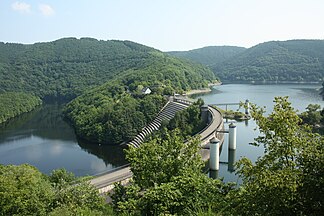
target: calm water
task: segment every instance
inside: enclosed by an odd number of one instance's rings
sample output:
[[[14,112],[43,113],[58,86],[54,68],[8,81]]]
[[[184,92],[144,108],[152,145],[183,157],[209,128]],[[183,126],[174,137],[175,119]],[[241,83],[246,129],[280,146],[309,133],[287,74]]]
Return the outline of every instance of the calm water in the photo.
[[[77,140],[73,130],[60,116],[62,105],[54,104],[47,104],[29,113],[12,120],[5,125],[0,125],[0,164],[17,164],[28,163],[35,166],[45,173],[50,173],[53,169],[64,168],[74,173],[79,176],[96,174],[107,171],[119,166],[126,164],[121,147],[103,146],[84,142]],[[300,110],[304,110],[307,105],[312,103],[324,104],[318,94],[319,85],[246,85],[235,84],[231,85],[216,86],[210,94],[198,95],[204,99],[207,104],[245,101],[247,99],[261,106],[272,107],[273,96],[286,95],[290,96],[292,104]],[[254,147],[248,144],[259,134],[253,130],[256,126],[253,121],[236,123],[238,136],[237,149],[235,152],[235,160],[238,160],[241,156],[246,156],[253,160],[263,153],[263,149]],[[220,168],[219,176],[224,176],[225,181],[237,181],[238,179],[233,173],[229,172],[227,164],[221,164]],[[221,162],[228,162],[227,135],[221,155]],[[237,106],[229,108],[237,109]]]
[[[49,174],[53,169],[64,168],[78,176],[91,175],[107,171],[120,166],[126,164],[123,153],[122,148],[111,146],[101,146],[91,143],[83,142],[77,139],[72,128],[67,123],[62,120],[61,111],[63,105],[55,104],[47,104],[31,112],[14,119],[5,125],[0,125],[0,164],[17,164],[27,163],[37,167],[41,172]]]
[[[215,86],[210,94],[195,95],[195,98],[200,97],[208,104],[229,103],[236,103],[241,101],[243,102],[247,99],[259,106],[266,106],[267,112],[270,113],[274,104],[273,100],[275,96],[289,96],[289,100],[295,108],[302,112],[310,103],[319,104],[324,108],[324,103],[319,95],[319,88],[322,86],[314,84],[310,85],[294,84],[272,85],[260,85],[238,84],[227,84],[229,85]],[[237,148],[235,152],[230,152],[233,157],[234,154],[234,160],[236,161],[245,156],[254,161],[263,154],[263,147],[257,147],[249,145],[259,133],[255,130],[256,126],[255,122],[252,120],[241,122],[236,122],[230,119],[230,122],[234,122],[237,126]],[[231,166],[228,166],[229,158],[233,163],[233,159],[229,157],[228,146],[228,136],[226,133],[224,143],[220,159],[221,162],[218,176],[223,177],[225,181],[240,182],[240,179],[235,175]],[[229,106],[228,109],[237,110],[239,106]],[[229,122],[228,121],[225,125],[227,131]],[[242,107],[241,111],[244,111]]]

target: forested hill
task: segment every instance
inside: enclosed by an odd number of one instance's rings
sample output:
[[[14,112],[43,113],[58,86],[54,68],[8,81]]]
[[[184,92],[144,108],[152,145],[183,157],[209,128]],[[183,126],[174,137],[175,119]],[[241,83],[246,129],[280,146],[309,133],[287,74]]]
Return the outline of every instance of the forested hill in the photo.
[[[212,68],[220,63],[225,61],[234,56],[246,50],[247,49],[243,47],[229,46],[207,46],[209,47],[205,47],[188,51],[174,51],[168,52],[168,54],[179,57],[194,61],[195,62],[208,66]]]
[[[217,76],[223,81],[274,81],[295,81],[299,82],[322,81],[324,76],[324,40],[291,40],[289,41],[273,41],[263,43],[237,53],[223,61],[223,58],[217,57],[220,60],[215,60],[215,64],[211,64],[208,60],[214,57],[206,57],[206,52],[195,57],[195,60],[210,67]]]
[[[166,98],[162,95],[171,95],[175,92],[181,93],[186,90],[207,87],[208,83],[215,79],[213,73],[209,70],[200,65],[189,63],[156,51],[151,57],[147,66],[140,68],[131,69],[124,72],[114,79],[81,95],[69,103],[66,108],[64,113],[76,130],[76,133],[81,137],[89,141],[102,143],[115,144],[130,140],[141,131],[143,127],[154,119],[159,111],[166,104]],[[144,87],[149,87],[153,92],[148,95],[144,95],[140,92]]]
[[[213,72],[204,66],[170,56],[152,48],[129,41],[99,41],[95,39],[87,38],[78,39],[72,38],[67,38],[45,43],[38,43],[31,45],[0,43],[0,93],[17,92],[29,93],[44,99],[50,98],[71,100],[77,96],[83,95],[72,101],[66,110],[66,115],[75,128],[79,136],[92,141],[107,143],[117,143],[131,139],[145,124],[152,120],[165,103],[165,99],[162,95],[198,88],[207,87],[207,84],[215,79]],[[152,95],[143,98],[140,91],[145,87],[151,87]],[[5,104],[1,104],[0,108],[8,110]]]
[[[139,68],[145,66],[152,52],[158,52],[157,50],[129,41],[99,41],[95,39],[87,38],[78,39],[72,38],[65,38],[53,42],[39,43],[28,45],[6,43],[0,43],[0,92],[9,91],[16,91],[33,93],[42,98],[47,96],[54,97],[64,97],[69,99],[81,94],[85,89],[97,86],[112,78],[114,75],[131,68]]]

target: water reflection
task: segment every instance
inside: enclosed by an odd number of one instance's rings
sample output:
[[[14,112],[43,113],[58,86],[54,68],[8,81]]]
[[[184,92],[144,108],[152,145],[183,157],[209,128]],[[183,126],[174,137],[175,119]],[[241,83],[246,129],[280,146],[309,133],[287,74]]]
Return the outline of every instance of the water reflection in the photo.
[[[107,171],[116,167],[126,164],[123,152],[123,148],[119,146],[100,146],[97,144],[90,143],[77,139],[73,130],[63,119],[61,115],[64,104],[54,103],[41,106],[29,113],[24,114],[1,125],[0,126],[0,164],[17,164],[28,163],[35,166],[45,173],[49,173],[54,169],[61,168],[65,168],[79,176],[84,175],[91,175]]]
[[[236,150],[228,149],[228,171],[232,173],[233,172],[235,171],[235,167],[234,166],[236,154]]]
[[[125,158],[123,150],[127,147],[125,146],[117,146],[101,145],[85,142],[87,141],[78,140],[78,143],[81,148],[88,153],[95,155],[99,158],[103,160],[106,165],[111,164],[115,167],[121,166],[125,164]]]

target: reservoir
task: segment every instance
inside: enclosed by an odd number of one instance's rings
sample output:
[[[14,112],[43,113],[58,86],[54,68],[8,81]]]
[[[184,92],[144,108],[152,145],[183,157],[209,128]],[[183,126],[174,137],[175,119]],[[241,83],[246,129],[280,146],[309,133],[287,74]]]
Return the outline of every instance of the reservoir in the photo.
[[[102,173],[126,164],[123,152],[123,148],[119,146],[106,146],[93,143],[89,143],[78,139],[75,135],[73,130],[62,118],[61,111],[64,104],[46,104],[29,113],[20,116],[4,124],[0,125],[0,163],[5,165],[10,164],[20,164],[27,163],[36,167],[42,172],[48,174],[54,169],[60,168],[64,168],[78,176],[91,175]],[[290,100],[295,108],[303,112],[309,103],[319,104],[323,107],[324,103],[319,95],[319,89],[321,86],[317,84],[304,84],[260,85],[238,84],[226,84],[228,85],[214,86],[212,92],[206,94],[193,96],[196,98],[201,97],[207,104],[228,103],[236,103],[248,99],[252,102],[260,106],[266,106],[269,111],[273,105],[272,102],[275,96],[289,96]],[[243,122],[236,122],[237,128],[237,149],[235,153],[235,159],[236,161],[244,155],[253,161],[259,156],[263,154],[263,148],[249,145],[258,134],[254,121],[251,120]],[[223,162],[220,166],[219,176],[223,176],[225,181],[238,181],[238,177],[234,175],[233,170],[228,171],[228,166],[227,135],[225,135],[225,140],[222,151],[220,160]],[[229,106],[230,109],[237,110],[238,106]],[[228,129],[228,124],[233,120],[229,120],[225,125],[225,129]]]

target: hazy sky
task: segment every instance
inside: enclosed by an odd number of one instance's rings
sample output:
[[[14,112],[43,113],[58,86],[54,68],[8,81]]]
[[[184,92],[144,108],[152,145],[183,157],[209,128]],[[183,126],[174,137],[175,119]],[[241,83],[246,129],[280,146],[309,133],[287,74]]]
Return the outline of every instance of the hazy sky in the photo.
[[[130,40],[165,51],[176,50],[188,50],[213,45],[230,45],[250,47],[259,43],[272,40],[307,39],[324,39],[324,0],[23,0],[19,1],[13,0],[0,0],[0,41],[5,42],[33,43],[44,41],[52,41],[64,37],[91,37],[106,40],[114,39],[123,40]]]

